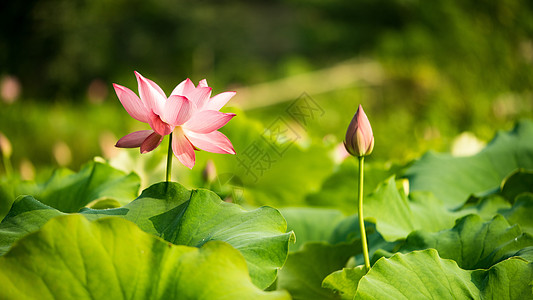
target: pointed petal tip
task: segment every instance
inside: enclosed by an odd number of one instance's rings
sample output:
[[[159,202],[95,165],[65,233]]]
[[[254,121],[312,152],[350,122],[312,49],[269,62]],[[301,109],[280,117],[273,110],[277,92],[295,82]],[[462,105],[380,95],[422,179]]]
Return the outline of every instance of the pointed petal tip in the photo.
[[[124,91],[126,88],[127,90],[127,88],[121,85],[114,83],[112,83],[112,85],[116,93],[118,93],[118,91]]]
[[[201,80],[200,80],[198,84],[198,87],[208,87],[208,84],[206,79],[205,78]]]

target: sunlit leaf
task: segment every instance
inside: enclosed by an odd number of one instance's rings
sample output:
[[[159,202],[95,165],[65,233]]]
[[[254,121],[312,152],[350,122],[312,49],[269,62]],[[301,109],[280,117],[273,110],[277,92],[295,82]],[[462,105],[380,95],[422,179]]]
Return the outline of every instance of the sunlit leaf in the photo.
[[[512,224],[519,224],[522,229],[532,235],[533,235],[533,194],[529,193],[525,193],[516,197],[514,205],[510,208],[501,210],[500,213],[505,216],[508,221]]]
[[[338,295],[332,291],[322,287],[322,282],[327,275],[345,266],[349,258],[361,252],[360,241],[356,243],[343,243],[335,245],[331,245],[326,243],[306,243],[301,250],[289,254],[287,261],[284,267],[280,270],[278,280],[278,289],[288,290],[294,300],[301,299],[338,299]]]
[[[301,208],[282,208],[280,211],[287,221],[288,229],[294,232],[297,237],[295,244],[290,245],[291,251],[300,249],[302,245],[308,242],[313,242],[330,241],[333,235],[333,233],[340,221],[346,217],[339,211],[334,209],[325,209],[317,208],[303,207]]]
[[[502,186],[500,194],[507,199],[512,203],[514,203],[516,197],[524,193],[533,193],[533,171],[529,170],[519,170],[506,177],[502,183]]]
[[[412,193],[407,197],[402,189],[398,189],[393,176],[391,178],[378,187],[375,192],[367,196],[364,200],[364,215],[365,219],[374,222],[378,231],[386,241],[393,241],[407,236],[411,231],[424,228],[429,231],[437,231],[452,227],[457,214],[447,210],[439,200],[429,193],[419,192]]]
[[[313,206],[327,207],[341,209],[344,213],[351,214],[357,212],[357,193],[358,163],[356,159],[349,157],[340,165],[338,169],[325,179],[319,192],[313,193],[306,197],[306,201],[308,205]],[[386,179],[393,175],[401,169],[397,166],[392,167],[376,162],[371,162],[365,163],[364,190],[365,195],[370,194]]]
[[[518,255],[519,251],[527,247],[533,247],[533,236],[522,232],[519,226],[510,226],[504,217],[498,215],[490,221],[484,222],[478,215],[469,215],[457,220],[455,226],[451,229],[435,233],[431,233],[423,231],[416,231],[410,234],[405,243],[400,249],[401,252],[409,252],[415,250],[434,248],[439,252],[439,256],[443,258],[453,259],[462,269],[487,269],[493,265],[509,257]]]
[[[140,183],[139,177],[134,173],[127,174],[112,167],[104,163],[93,161],[82,166],[81,170],[77,173],[65,168],[57,169],[47,181],[41,183],[27,182],[10,182],[11,187],[3,187],[1,190],[10,189],[9,193],[0,193],[0,197],[12,197],[13,200],[20,195],[31,195],[43,203],[57,209],[62,212],[77,212],[83,207],[94,201],[105,199],[113,199],[123,205],[134,199],[138,195]]]
[[[437,297],[444,299],[530,299],[532,294],[533,264],[516,257],[505,260],[493,266],[487,270],[463,270],[452,260],[440,258],[437,251],[433,249],[410,252],[406,254],[396,254],[389,258],[382,258],[376,262],[370,271],[360,279],[356,276],[334,276],[328,278],[337,282],[327,284],[341,290],[345,298],[362,299],[431,299]],[[353,295],[355,285],[357,289]]]
[[[284,291],[265,292],[256,287],[251,281],[247,271],[246,262],[239,252],[224,242],[214,241],[207,243],[200,248],[169,244],[163,240],[142,231],[134,224],[119,218],[105,218],[92,222],[79,215],[69,215],[52,219],[39,230],[26,236],[17,242],[7,254],[0,258],[0,279],[3,299],[229,299],[290,299]]]
[[[471,194],[481,193],[499,187],[502,180],[514,171],[521,168],[533,169],[533,121],[520,121],[511,132],[499,132],[489,145],[476,155],[469,157],[453,157],[447,154],[428,153],[418,160],[406,171],[406,175],[409,180],[412,191],[420,190],[433,192],[438,199],[442,200],[447,208],[454,208],[463,204]]]
[[[366,273],[364,265],[360,265],[353,268],[343,268],[342,270],[334,272],[325,278],[322,284],[323,287],[335,291],[339,293],[342,300],[352,300],[357,289],[359,281]]]
[[[135,200],[120,208],[102,210],[84,209],[81,214],[92,220],[108,216],[118,216],[134,222],[143,230],[175,244],[199,247],[211,240],[225,241],[240,251],[246,259],[253,282],[261,288],[266,288],[274,281],[278,269],[285,263],[289,244],[293,238],[293,233],[286,233],[286,222],[278,211],[270,207],[262,207],[248,212],[237,205],[221,201],[217,195],[207,190],[189,190],[176,183],[159,183],[148,188]],[[7,217],[0,224],[0,250],[4,253],[13,242],[30,232],[37,230],[48,220],[63,213],[41,203],[30,196],[17,199]]]

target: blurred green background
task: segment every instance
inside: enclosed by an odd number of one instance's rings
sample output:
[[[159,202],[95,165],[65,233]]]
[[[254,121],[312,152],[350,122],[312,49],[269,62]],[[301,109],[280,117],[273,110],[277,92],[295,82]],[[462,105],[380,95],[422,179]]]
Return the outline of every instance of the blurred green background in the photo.
[[[458,135],[467,154],[490,140],[497,129],[510,129],[519,118],[531,118],[533,111],[533,2],[528,0],[477,1],[451,0],[420,1],[408,0],[305,1],[297,0],[260,1],[187,1],[153,0],[114,1],[31,0],[27,1],[3,1],[0,5],[0,73],[1,79],[0,130],[10,141],[13,151],[12,168],[26,179],[58,165],[76,169],[96,155],[109,159],[120,155],[113,146],[118,138],[136,129],[148,129],[124,111],[112,88],[112,83],[118,83],[137,91],[134,70],[155,81],[168,93],[187,76],[195,82],[206,77],[215,94],[228,90],[238,91],[225,111],[237,111],[239,115],[222,130],[233,140],[239,156],[277,118],[287,118],[288,108],[303,95],[307,95],[322,113],[311,118],[305,126],[291,123],[301,135],[295,148],[330,151],[344,138],[345,130],[359,104],[363,105],[374,129],[376,150],[368,160],[402,165],[429,150],[452,151]],[[275,168],[288,168],[285,174],[303,171],[291,167],[290,155],[279,160]],[[234,138],[238,131],[251,126],[257,130],[247,137]],[[217,159],[236,164],[235,156],[216,155]],[[196,168],[203,169],[207,160],[200,153]],[[177,168],[178,178],[185,181],[187,170]],[[130,157],[137,156],[138,150],[125,150]],[[324,166],[322,178],[331,172],[331,167]],[[150,160],[152,156],[141,156],[135,160]],[[165,144],[157,150],[163,158]],[[197,184],[189,180],[189,187]]]

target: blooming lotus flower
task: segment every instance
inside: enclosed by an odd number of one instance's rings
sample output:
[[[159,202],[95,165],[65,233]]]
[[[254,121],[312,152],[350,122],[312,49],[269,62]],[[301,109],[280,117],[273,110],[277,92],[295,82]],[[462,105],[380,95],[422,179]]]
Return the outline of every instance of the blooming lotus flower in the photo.
[[[234,148],[228,138],[218,130],[230,121],[236,115],[231,113],[223,113],[219,111],[236,92],[227,92],[219,94],[211,98],[211,89],[204,78],[196,88],[190,79],[185,80],[176,87],[168,98],[160,87],[154,82],[135,72],[138,84],[139,98],[132,90],[117,84],[113,84],[116,93],[125,110],[135,119],[144,123],[148,123],[151,129],[133,132],[121,138],[114,146],[122,148],[133,148],[140,147],[140,153],[147,153],[158,147],[165,136],[172,133],[172,151],[181,163],[191,169],[195,163],[195,150],[201,149],[209,152],[235,154]]]
[[[372,129],[369,121],[361,105],[359,105],[358,109],[349,125],[344,143],[345,148],[352,156],[356,156],[360,157],[369,155],[372,151],[374,146],[374,139]]]

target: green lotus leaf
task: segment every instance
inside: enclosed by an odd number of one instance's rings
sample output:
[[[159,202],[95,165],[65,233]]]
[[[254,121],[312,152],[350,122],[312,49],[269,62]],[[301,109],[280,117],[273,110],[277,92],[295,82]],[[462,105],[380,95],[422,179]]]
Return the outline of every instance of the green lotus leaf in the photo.
[[[533,263],[527,263],[524,259],[512,257],[495,265],[488,270],[478,270],[472,271],[472,279],[481,290],[481,299],[507,299],[512,300],[533,299]]]
[[[345,299],[370,299],[433,299],[437,297],[443,299],[531,299],[533,283],[533,264],[528,262],[521,258],[515,257],[504,260],[487,270],[463,270],[452,260],[440,258],[435,248],[426,250],[410,252],[406,254],[396,254],[389,258],[382,258],[377,261],[368,273],[359,279],[356,270],[351,271],[353,276],[342,276],[338,273],[327,276],[329,282],[324,286],[337,288]],[[349,273],[345,269],[343,273]],[[357,288],[354,294],[354,287]]]
[[[408,236],[404,244],[399,251],[404,252],[433,248],[439,252],[439,256],[443,258],[453,259],[462,269],[488,269],[493,265],[503,260],[513,256],[517,256],[519,251],[528,247],[533,247],[533,236],[523,232],[518,225],[510,226],[506,219],[500,215],[495,216],[491,221],[485,222],[477,215],[469,215],[457,220],[455,226],[451,229],[433,233],[422,231],[415,231]]]
[[[471,196],[467,201],[460,209],[455,211],[465,215],[471,214],[475,214],[479,215],[482,219],[486,220],[490,220],[497,214],[501,214],[502,211],[512,208],[512,204],[506,199],[497,193],[493,193],[481,197],[475,196]]]
[[[144,232],[131,222],[118,218],[108,217],[92,222],[79,215],[67,215],[52,219],[40,229],[20,239],[7,254],[0,258],[0,279],[3,299],[229,299],[290,299],[289,295],[284,291],[265,292],[255,286],[249,277],[245,260],[239,252],[226,243],[218,241],[209,242],[200,248],[172,244]]]
[[[290,245],[290,249],[291,251],[300,249],[305,243],[312,242],[330,241],[334,231],[338,225],[345,217],[341,211],[334,209],[304,207],[299,208],[282,208],[280,211],[287,221],[288,226],[288,230],[293,231],[297,237],[296,239],[296,243]]]
[[[341,270],[332,273],[325,278],[322,283],[323,287],[337,292],[342,300],[351,300],[356,292],[358,285],[359,281],[366,273],[364,265],[360,265],[353,268],[344,268]]]
[[[294,300],[301,299],[338,299],[338,295],[332,291],[322,287],[322,282],[327,275],[345,266],[350,257],[361,252],[360,240],[357,240],[352,243],[343,243],[332,245],[325,243],[306,243],[301,250],[290,253],[285,265],[279,272],[277,285],[278,289],[288,290]]]
[[[455,208],[461,206],[468,198],[472,194],[480,193],[498,188],[502,180],[517,169],[533,169],[533,122],[525,120],[518,123],[511,132],[499,132],[486,148],[476,155],[468,157],[456,157],[446,154],[429,153],[425,155],[408,168],[405,174],[409,180],[411,190],[430,191],[449,208]]]
[[[339,209],[347,214],[352,214],[357,212],[357,191],[358,165],[357,159],[349,157],[323,182],[320,191],[311,194],[306,197],[306,203],[311,206],[316,206],[334,208]],[[382,182],[390,177],[400,170],[400,166],[391,166],[381,163],[371,161],[365,164],[364,189],[364,194],[371,194]]]
[[[374,223],[376,229],[385,241],[392,242],[406,237],[411,232],[418,229],[424,229],[434,232],[452,227],[456,218],[468,212],[453,212],[448,210],[441,201],[428,192],[416,192],[410,193],[408,197],[404,192],[403,186],[399,188],[394,176],[389,178],[378,186],[375,191],[364,198],[364,210],[365,222]],[[351,236],[356,238],[359,236],[358,227],[356,220],[357,216],[353,215],[338,223],[338,225],[333,234],[334,236],[332,242],[337,242],[342,240],[349,241]]]
[[[377,231],[381,234],[386,241],[394,241],[398,239],[404,238],[412,231],[423,228],[429,231],[437,231],[451,227],[458,214],[447,210],[443,205],[441,201],[434,197],[431,193],[423,192],[413,192],[407,197],[402,189],[398,189],[394,177],[391,177],[377,188],[374,193],[367,196],[364,200],[364,212],[365,220],[375,223]]]
[[[127,174],[101,162],[93,161],[83,165],[78,174],[66,168],[57,169],[48,180],[42,183],[28,182],[10,182],[8,187],[4,183],[0,189],[5,190],[5,194],[0,192],[0,198],[8,197],[9,200],[4,199],[0,202],[7,202],[11,203],[20,195],[31,195],[43,203],[55,208],[60,211],[70,213],[77,212],[83,207],[93,202],[104,199],[113,199],[123,205],[129,202],[133,199],[138,196],[140,181],[139,177],[134,173]]]
[[[533,194],[529,193],[525,193],[516,197],[514,205],[510,208],[500,210],[500,213],[505,216],[508,221],[512,224],[519,224],[522,229],[529,234],[533,235]]]
[[[512,203],[514,203],[516,197],[524,193],[533,193],[533,171],[523,170],[518,170],[503,180],[500,194],[507,199]]]
[[[189,190],[177,183],[169,183],[163,182],[149,187],[136,199],[123,207],[103,210],[83,209],[80,213],[91,220],[109,216],[117,216],[133,222],[146,232],[160,237],[174,244],[200,247],[211,240],[225,241],[240,251],[246,259],[253,282],[260,288],[266,288],[275,280],[278,269],[283,265],[287,257],[288,245],[294,238],[293,232],[286,233],[286,221],[276,209],[269,207],[263,207],[250,211],[246,211],[236,204],[223,202],[216,194],[207,190]],[[7,216],[0,224],[0,251],[5,252],[13,242],[30,232],[35,231],[50,219],[63,213],[41,203],[29,195],[18,199]]]

